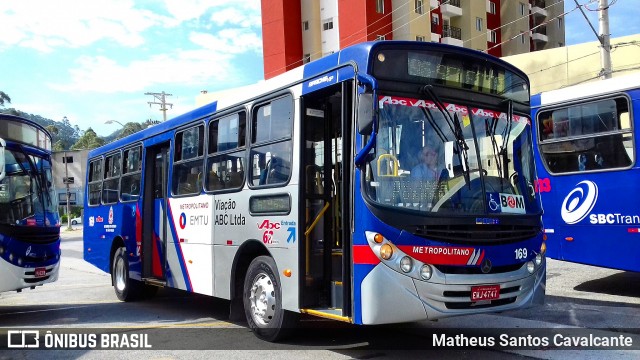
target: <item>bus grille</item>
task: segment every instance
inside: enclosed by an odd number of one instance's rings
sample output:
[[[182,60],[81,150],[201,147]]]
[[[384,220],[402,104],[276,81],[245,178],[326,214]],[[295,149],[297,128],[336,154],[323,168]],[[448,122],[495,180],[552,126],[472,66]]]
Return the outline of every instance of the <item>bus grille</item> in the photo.
[[[25,243],[42,244],[49,244],[58,241],[60,237],[60,227],[24,226],[4,225],[0,225],[0,233],[5,234],[10,234],[11,238]]]
[[[529,239],[539,234],[541,230],[539,226],[505,225],[425,225],[415,227],[414,234],[420,236],[435,240],[441,240],[450,242],[467,243],[489,243],[493,244],[500,243],[509,243]]]
[[[433,265],[441,272],[447,274],[460,274],[469,275],[483,274],[479,266],[468,266],[468,267],[456,265],[457,266],[441,265]],[[520,263],[516,264],[502,266],[496,266],[492,267],[488,274],[492,274],[505,273],[515,271],[521,268],[525,263]]]

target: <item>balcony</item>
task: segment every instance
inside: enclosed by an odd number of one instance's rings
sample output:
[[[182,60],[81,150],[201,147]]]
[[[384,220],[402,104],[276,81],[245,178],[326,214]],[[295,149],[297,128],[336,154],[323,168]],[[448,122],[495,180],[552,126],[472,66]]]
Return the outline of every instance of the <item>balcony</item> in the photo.
[[[439,5],[439,4],[438,0],[430,0],[430,9],[436,9]]]
[[[461,36],[461,29],[453,26],[448,25],[444,25],[442,34],[441,43],[453,45],[458,46],[463,46],[463,42]]]
[[[460,5],[460,0],[442,0],[440,7],[441,13],[443,17],[448,18],[454,17],[463,15],[462,14],[462,9]]]
[[[545,26],[541,26],[539,27],[534,29],[532,33],[531,37],[534,42],[546,43],[548,42],[548,38],[546,34],[546,28]]]
[[[544,0],[535,0],[531,5],[531,13],[534,18],[539,19],[537,18],[543,19],[547,17],[548,15],[547,10],[545,10],[546,6],[546,4]]]

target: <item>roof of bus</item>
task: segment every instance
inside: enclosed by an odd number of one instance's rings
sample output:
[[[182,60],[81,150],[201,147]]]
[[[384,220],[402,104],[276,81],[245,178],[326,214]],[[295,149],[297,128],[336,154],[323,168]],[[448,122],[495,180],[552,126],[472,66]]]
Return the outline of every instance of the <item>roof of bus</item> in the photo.
[[[40,130],[44,131],[51,138],[51,134],[42,126],[34,121],[20,116],[4,113],[0,113],[0,119],[5,120],[12,120],[30,125],[39,129]]]
[[[616,77],[610,79],[602,80],[570,86],[563,88],[532,95],[532,107],[536,107],[574,100],[592,97],[608,93],[620,92],[627,90],[640,88],[640,73],[637,73],[628,75]]]
[[[358,69],[370,70],[369,56],[375,48],[388,45],[390,43],[401,46],[416,46],[430,49],[451,51],[474,56],[493,62],[511,71],[528,80],[526,74],[513,65],[493,56],[474,50],[456,46],[438,43],[407,41],[377,41],[373,42],[365,42],[344,48],[338,52],[321,58],[286,72],[268,80],[262,81],[252,85],[241,88],[241,94],[233,89],[228,90],[228,94],[222,96],[218,99],[209,104],[205,105],[166,121],[90,151],[89,158],[115,150],[121,147],[171,130],[196,120],[212,115],[217,112],[223,110],[255,100],[258,96],[263,95],[292,84],[298,83],[324,73],[341,65],[351,62],[356,64]],[[223,95],[225,90],[218,93]]]

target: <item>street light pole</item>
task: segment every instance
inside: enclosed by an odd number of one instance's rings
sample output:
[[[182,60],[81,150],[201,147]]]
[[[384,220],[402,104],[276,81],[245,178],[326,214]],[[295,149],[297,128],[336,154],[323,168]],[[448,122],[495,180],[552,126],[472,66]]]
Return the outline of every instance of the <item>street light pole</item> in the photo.
[[[109,120],[105,121],[105,124],[111,124],[116,123],[120,125],[124,128],[124,125],[120,122],[116,120],[110,119],[112,120]]]

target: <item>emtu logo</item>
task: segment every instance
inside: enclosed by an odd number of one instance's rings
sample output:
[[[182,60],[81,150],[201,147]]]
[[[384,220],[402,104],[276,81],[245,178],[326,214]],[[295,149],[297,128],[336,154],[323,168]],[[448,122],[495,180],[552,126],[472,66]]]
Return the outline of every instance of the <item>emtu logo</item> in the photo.
[[[598,194],[598,187],[593,181],[585,180],[576,184],[576,188],[571,191],[565,198],[562,205],[561,212],[562,219],[568,224],[576,224],[582,220],[591,212],[597,200]]]

